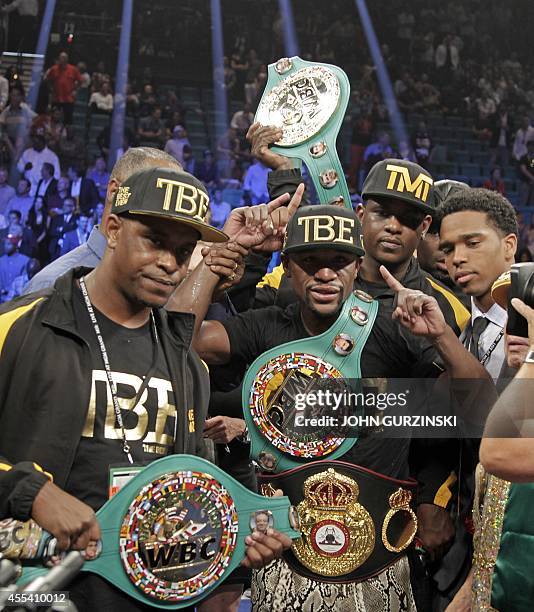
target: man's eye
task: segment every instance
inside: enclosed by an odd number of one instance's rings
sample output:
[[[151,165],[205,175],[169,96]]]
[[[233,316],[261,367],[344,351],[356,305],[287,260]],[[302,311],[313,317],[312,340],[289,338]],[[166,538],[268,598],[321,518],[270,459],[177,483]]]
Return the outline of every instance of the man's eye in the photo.
[[[475,241],[471,240],[472,241],[468,241],[468,243],[467,243],[469,247],[476,247],[476,246],[481,243],[479,241]]]

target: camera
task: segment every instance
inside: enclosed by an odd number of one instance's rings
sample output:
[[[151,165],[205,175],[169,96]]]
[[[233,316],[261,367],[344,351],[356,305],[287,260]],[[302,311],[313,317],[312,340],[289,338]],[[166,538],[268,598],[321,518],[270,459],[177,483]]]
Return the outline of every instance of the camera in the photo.
[[[511,266],[510,273],[510,288],[508,296],[508,313],[507,334],[523,337],[528,337],[528,325],[526,319],[515,310],[511,304],[512,298],[520,298],[527,306],[534,307],[534,263],[519,263]]]

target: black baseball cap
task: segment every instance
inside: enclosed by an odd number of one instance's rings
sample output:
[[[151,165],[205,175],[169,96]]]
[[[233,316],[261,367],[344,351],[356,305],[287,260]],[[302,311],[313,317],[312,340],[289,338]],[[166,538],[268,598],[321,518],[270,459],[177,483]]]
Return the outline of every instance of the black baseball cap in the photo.
[[[153,167],[133,174],[121,184],[116,193],[113,202],[111,212],[115,214],[149,215],[168,219],[175,222],[190,226],[198,231],[202,240],[213,242],[224,242],[228,240],[228,235],[204,222],[209,206],[209,195],[203,184],[195,177],[187,172],[164,167]]]
[[[436,207],[443,203],[448,198],[453,195],[456,195],[458,191],[471,188],[467,183],[450,179],[445,179],[434,182],[434,198]]]
[[[353,210],[347,208],[331,205],[310,205],[298,209],[288,224],[282,253],[285,254],[316,249],[332,249],[349,252],[361,256],[365,255],[361,240],[362,231],[360,222]]]
[[[426,214],[432,214],[435,207],[433,189],[433,179],[429,172],[419,165],[413,162],[399,159],[385,159],[375,164],[371,169],[363,185],[362,196],[365,201],[374,196],[392,198],[406,202],[415,206]]]

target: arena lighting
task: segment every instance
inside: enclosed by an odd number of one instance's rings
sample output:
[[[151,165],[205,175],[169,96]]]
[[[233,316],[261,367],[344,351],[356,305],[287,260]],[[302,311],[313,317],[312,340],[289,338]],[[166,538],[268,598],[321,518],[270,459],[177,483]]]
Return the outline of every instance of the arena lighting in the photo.
[[[365,0],[355,0],[356,6],[358,10],[370,51],[376,68],[378,81],[386,107],[390,118],[397,143],[406,142],[410,147],[410,140],[401,114],[396,99],[388,72],[383,60],[382,54],[380,48],[366,5]]]
[[[282,18],[285,51],[286,57],[291,57],[299,55],[299,46],[294,23],[293,14],[291,3],[291,0],[278,0],[279,8]]]
[[[215,136],[217,142],[224,135],[228,121],[228,110],[225,83],[224,74],[224,46],[220,0],[211,0],[211,29],[212,51],[213,84],[214,96],[215,122]]]
[[[123,7],[120,38],[115,81],[116,81],[113,113],[112,118],[110,140],[110,151],[108,159],[108,170],[111,171],[120,153],[123,152],[123,139],[125,124],[126,94],[128,79],[129,61],[133,4],[133,0],[123,0]]]
[[[27,102],[33,110],[36,106],[41,79],[50,33],[52,23],[56,4],[56,0],[46,0],[46,5],[44,10],[35,54],[36,56],[32,68],[31,81],[27,98]]]

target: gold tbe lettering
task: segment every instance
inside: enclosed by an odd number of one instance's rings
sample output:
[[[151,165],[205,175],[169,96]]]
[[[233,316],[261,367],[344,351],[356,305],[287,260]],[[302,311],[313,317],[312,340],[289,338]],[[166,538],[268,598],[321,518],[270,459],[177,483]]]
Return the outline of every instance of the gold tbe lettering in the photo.
[[[306,217],[302,217],[298,219],[298,224],[304,226],[304,242],[310,242],[310,240],[314,242],[341,242],[351,244],[355,244],[355,238],[353,232],[356,220],[343,217],[339,217],[334,215],[311,215]]]
[[[158,178],[156,182],[157,188],[165,188],[165,191],[162,208],[165,211],[169,211],[173,205],[175,211],[200,220],[204,220],[208,208],[209,200],[208,196],[201,190],[190,184],[163,178]],[[177,194],[173,203],[173,193]],[[176,191],[173,190],[176,186]]]

